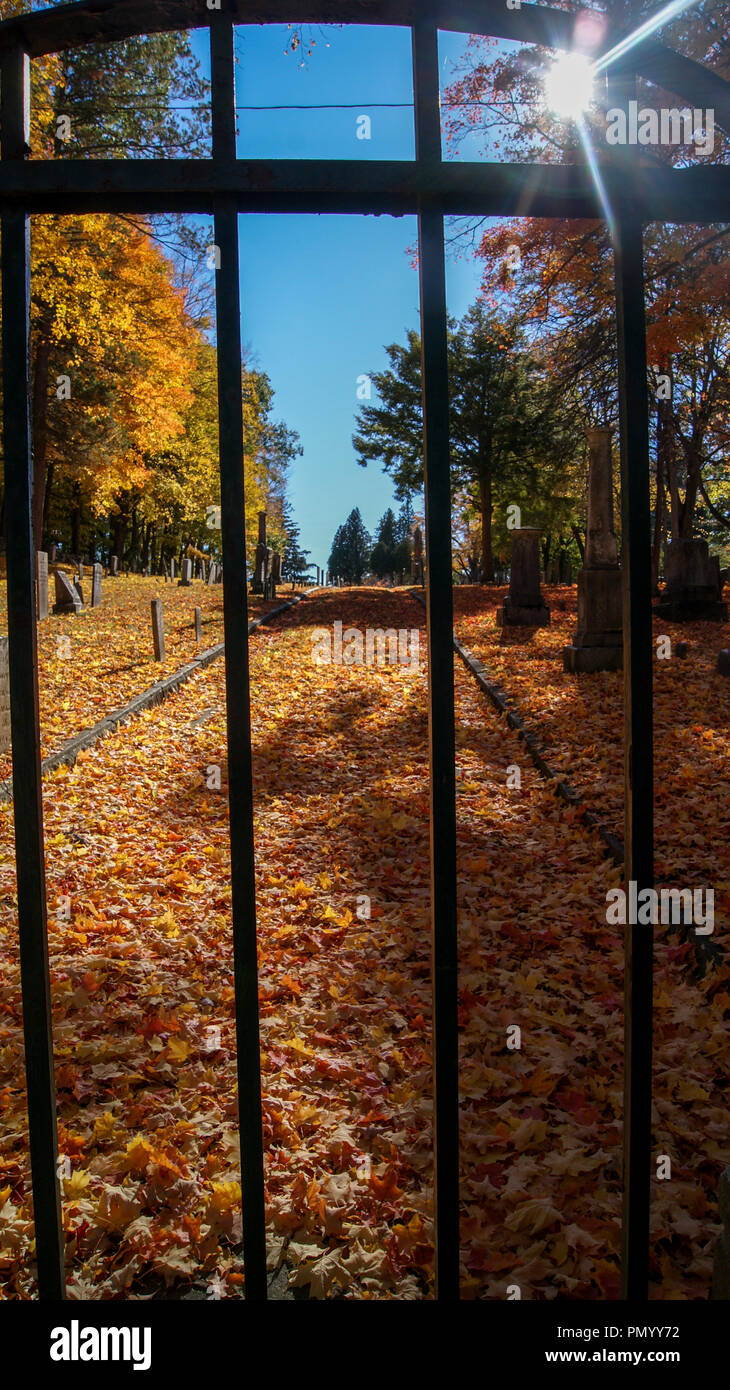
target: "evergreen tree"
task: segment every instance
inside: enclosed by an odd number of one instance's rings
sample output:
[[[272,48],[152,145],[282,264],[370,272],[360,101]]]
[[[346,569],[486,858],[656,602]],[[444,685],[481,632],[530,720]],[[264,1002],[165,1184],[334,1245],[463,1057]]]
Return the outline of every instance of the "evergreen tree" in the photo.
[[[393,581],[404,574],[410,567],[411,549],[407,534],[403,535],[403,514],[397,519],[390,507],[379,522],[376,534],[376,541],[371,554],[371,570],[380,578],[389,578]]]
[[[286,532],[286,541],[282,564],[282,579],[300,584],[307,579],[309,570],[311,566],[308,562],[308,558],[311,552],[307,550],[302,550],[299,544],[300,529],[293,519],[291,504],[285,500],[282,507],[284,527]]]
[[[328,563],[328,568],[331,578],[359,586],[368,570],[372,543],[358,508],[354,508],[344,525],[337,529]]]

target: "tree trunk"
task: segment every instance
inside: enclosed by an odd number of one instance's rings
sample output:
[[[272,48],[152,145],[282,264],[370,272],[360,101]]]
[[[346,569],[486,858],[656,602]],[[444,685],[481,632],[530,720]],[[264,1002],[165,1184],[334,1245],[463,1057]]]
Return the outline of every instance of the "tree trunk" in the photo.
[[[51,346],[41,329],[36,347],[32,390],[31,419],[33,454],[32,520],[35,551],[41,550],[43,546],[43,529],[46,493],[47,451],[47,422],[49,367]]]
[[[81,550],[81,542],[80,538],[81,526],[81,512],[79,496],[79,489],[77,485],[74,488],[74,499],[71,511],[71,527],[70,548],[73,555],[80,556]]]
[[[492,541],[492,516],[493,512],[491,476],[487,471],[480,472],[479,485],[481,521],[481,551],[482,583],[494,583],[494,567]]]

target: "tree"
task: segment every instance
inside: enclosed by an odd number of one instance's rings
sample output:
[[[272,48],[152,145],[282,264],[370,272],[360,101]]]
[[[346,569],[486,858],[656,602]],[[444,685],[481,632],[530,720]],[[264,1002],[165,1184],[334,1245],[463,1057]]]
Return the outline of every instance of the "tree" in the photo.
[[[404,519],[403,514],[397,519],[390,507],[379,521],[376,533],[375,543],[371,553],[370,564],[373,573],[380,578],[389,578],[392,584],[397,576],[401,577],[410,568],[411,547],[407,532],[403,534]]]
[[[343,526],[339,527],[336,533],[328,563],[328,569],[332,578],[351,584],[360,585],[368,569],[372,544],[358,508],[354,508]]]
[[[657,577],[663,535],[690,536],[695,528],[727,536],[722,473],[716,462],[727,446],[727,377],[730,343],[728,245],[730,226],[680,226],[649,223],[644,237],[649,372],[647,384],[653,405],[654,569]],[[579,398],[586,424],[617,426],[618,416],[612,247],[605,221],[513,220],[473,224],[466,233],[484,264],[483,293],[492,303],[505,302],[540,344],[556,384]],[[487,150],[497,143],[506,159],[574,164],[585,138],[590,138],[604,163],[612,157],[605,138],[605,115],[597,108],[585,116],[584,128],[552,118],[543,99],[541,76],[552,55],[536,46],[507,54],[491,41],[475,38],[447,94],[449,138],[452,142],[482,132]],[[662,36],[668,44],[725,76],[730,70],[730,49],[721,42],[722,10],[718,0],[706,0],[704,24],[698,25],[690,13],[677,17]],[[670,165],[686,162],[687,150],[680,145],[664,144],[643,151],[647,163]],[[658,110],[667,95],[641,81],[637,93],[640,108]],[[621,16],[629,28],[653,9],[648,0],[634,0]],[[714,163],[728,163],[726,143],[711,156]],[[565,9],[580,10],[579,0],[566,0]]]
[[[541,364],[529,349],[526,336],[513,317],[501,319],[482,302],[471,308],[460,324],[449,323],[450,430],[452,495],[463,490],[478,508],[481,526],[481,567],[484,580],[494,578],[493,532],[496,506],[517,502],[529,480],[534,485],[537,466],[560,444],[561,451],[578,435],[574,413],[571,431],[565,428],[566,404],[550,392]],[[353,442],[361,466],[378,459],[394,478],[397,495],[409,497],[423,485],[421,356],[418,335],[410,331],[405,345],[387,346],[390,369],[370,374],[381,399],[378,405],[366,405],[360,413]]]
[[[301,549],[299,544],[300,528],[294,521],[290,503],[285,500],[283,508],[283,517],[286,534],[285,548],[282,564],[282,576],[284,580],[300,583],[307,579],[311,566],[308,562],[310,551]]]

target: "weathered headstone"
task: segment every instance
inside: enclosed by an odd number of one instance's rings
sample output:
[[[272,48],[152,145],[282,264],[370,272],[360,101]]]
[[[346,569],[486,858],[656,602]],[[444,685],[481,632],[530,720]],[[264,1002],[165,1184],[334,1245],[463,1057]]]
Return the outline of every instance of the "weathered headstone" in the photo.
[[[204,583],[206,580],[206,562],[203,560],[201,560],[199,566],[199,577]]]
[[[707,540],[683,539],[669,541],[665,553],[665,587],[655,608],[657,616],[671,622],[694,621],[701,620],[722,622],[728,620],[728,605],[722,599],[722,586],[718,556],[710,556]]]
[[[165,660],[165,644],[163,610],[161,600],[157,598],[151,601],[151,610],[154,658],[157,662]]]
[[[572,645],[563,649],[563,670],[573,672],[590,672],[621,669],[623,661],[622,608],[622,584],[613,514],[613,480],[611,442],[612,435],[610,429],[594,429],[586,432],[589,446],[589,472],[586,545],[583,566],[578,576],[578,623]]]
[[[82,601],[76,589],[64,572],[57,569],[54,571],[55,589],[55,602],[53,608],[54,614],[61,614],[78,613],[82,606]]]
[[[189,558],[185,558],[182,563],[182,568],[181,577],[178,583],[178,587],[191,587],[192,569],[192,560]]]
[[[36,611],[38,620],[48,619],[49,614],[48,562],[48,553],[43,551],[38,551],[36,555]]]
[[[11,746],[10,699],[9,678],[9,642],[7,637],[0,637],[0,754],[5,753]]]
[[[84,567],[83,562],[79,560],[77,566],[77,577],[80,583],[82,582],[84,577]]]
[[[110,555],[109,568],[109,577],[118,577],[118,556],[114,554]]]
[[[217,566],[215,562],[211,561],[209,568],[207,580],[207,585],[210,586],[214,584],[216,579]]]
[[[170,577],[171,581],[174,581],[176,573],[176,569],[175,560],[173,556],[170,561]]]
[[[99,563],[95,563],[92,568],[92,587],[91,606],[94,607],[101,605],[102,585],[102,565]]]
[[[202,640],[202,615],[200,606],[196,606],[194,610],[194,616],[195,638],[197,644]]]
[[[56,562],[57,554],[57,546],[55,542],[52,542],[49,547],[49,561],[52,565]]]
[[[512,530],[512,549],[509,593],[496,613],[497,626],[520,626],[529,627],[546,626],[550,624],[550,611],[543,599],[540,584],[540,551],[539,544],[541,532],[538,528],[521,528]]]
[[[272,555],[270,580],[271,592],[270,597],[276,598],[276,588],[281,582],[281,557],[279,553],[274,551]]]
[[[416,526],[413,537],[413,548],[411,566],[411,572],[412,582],[416,585],[423,586],[424,582],[424,565],[423,538],[420,526]]]
[[[81,605],[84,606],[84,601],[83,586],[81,580],[77,578],[73,578],[73,586],[79,598]]]
[[[730,649],[723,649],[718,653],[717,666],[717,673],[726,676],[730,676]]]

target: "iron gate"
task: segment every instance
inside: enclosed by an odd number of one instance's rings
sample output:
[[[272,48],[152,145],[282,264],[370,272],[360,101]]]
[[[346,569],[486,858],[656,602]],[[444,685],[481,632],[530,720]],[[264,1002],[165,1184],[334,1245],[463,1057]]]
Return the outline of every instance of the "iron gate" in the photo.
[[[31,522],[32,448],[29,419],[29,230],[31,213],[212,213],[221,265],[216,272],[220,456],[233,932],[246,1298],[266,1299],[266,1268],[243,479],[243,439],[237,218],[241,211],[418,215],[423,371],[429,669],[436,1263],[437,1298],[459,1298],[459,1199],[456,846],[451,558],[444,218],[449,215],[603,218],[605,214],[587,161],[561,166],[442,161],[438,49],[439,29],[570,49],[574,15],[534,4],[508,9],[502,0],[94,0],[82,2],[15,17],[0,24],[1,97],[2,351],[12,746],[19,927],[31,1164],[40,1298],[64,1298],[64,1275],[47,934],[36,647],[35,572]],[[613,215],[618,340],[623,540],[626,878],[653,887],[653,768],[649,457],[642,224],[650,220],[697,223],[730,220],[730,171],[724,168],[639,168],[627,157],[600,170]],[[235,146],[234,25],[281,22],[399,25],[412,30],[416,161],[238,160]],[[29,160],[29,60],[88,44],[209,26],[212,68],[212,159]],[[652,940],[647,928],[626,927],[623,1297],[641,1301],[647,1294],[651,1136]],[[626,100],[637,74],[715,112],[716,121],[730,133],[730,85],[702,66],[663,47],[648,36],[612,65],[612,89]],[[606,50],[623,36],[612,32]]]

